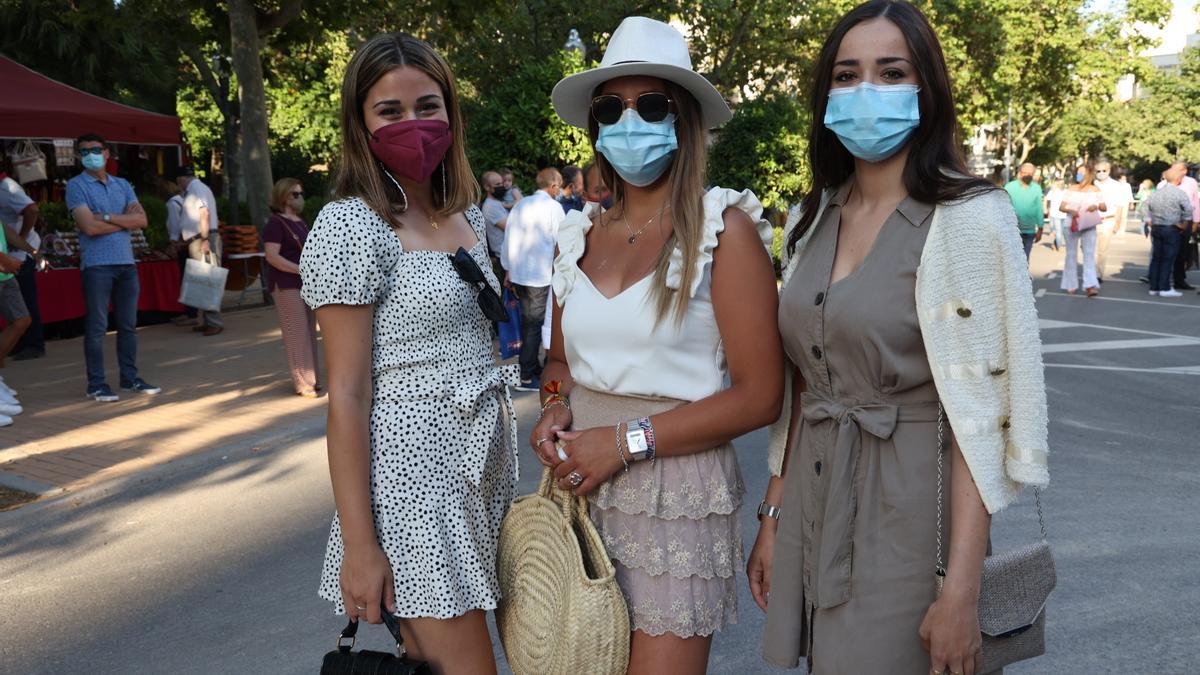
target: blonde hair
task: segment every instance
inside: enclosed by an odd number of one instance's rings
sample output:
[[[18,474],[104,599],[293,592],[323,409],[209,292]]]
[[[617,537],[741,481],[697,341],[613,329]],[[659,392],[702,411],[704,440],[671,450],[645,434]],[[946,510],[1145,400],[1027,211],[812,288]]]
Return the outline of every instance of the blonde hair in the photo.
[[[277,213],[283,213],[291,192],[295,186],[301,185],[301,181],[294,178],[286,177],[280,179],[274,184],[271,195],[270,209]]]
[[[435,186],[440,186],[440,179],[444,177],[446,187],[444,200],[442,190],[432,189],[434,206],[439,215],[449,215],[463,211],[479,201],[480,190],[466,156],[464,144],[464,126],[455,78],[447,62],[425,42],[405,33],[396,32],[377,36],[358,49],[346,69],[341,92],[342,155],[336,178],[335,195],[340,198],[359,197],[394,228],[400,226],[396,205],[405,201],[398,188],[384,176],[382,169],[370,150],[368,142],[370,135],[363,118],[363,104],[370,89],[381,77],[398,67],[413,67],[428,75],[439,87],[445,103],[452,139],[452,143],[439,170],[444,174],[440,178],[436,170],[433,179]]]
[[[707,162],[706,130],[703,125],[700,105],[688,90],[670,81],[664,81],[666,92],[673,103],[676,115],[675,127],[678,149],[668,172],[670,212],[674,228],[658,257],[654,274],[655,280],[652,292],[659,322],[670,314],[679,325],[685,316],[690,299],[688,291],[698,270],[699,249],[704,227],[704,210],[703,201]],[[604,183],[612,190],[614,202],[625,203],[626,185],[603,154],[595,146],[598,136],[598,122],[589,116],[588,131],[595,159]],[[682,278],[679,289],[670,289],[666,283],[671,255],[675,247],[680,248],[683,257]],[[598,95],[602,84],[592,95]]]

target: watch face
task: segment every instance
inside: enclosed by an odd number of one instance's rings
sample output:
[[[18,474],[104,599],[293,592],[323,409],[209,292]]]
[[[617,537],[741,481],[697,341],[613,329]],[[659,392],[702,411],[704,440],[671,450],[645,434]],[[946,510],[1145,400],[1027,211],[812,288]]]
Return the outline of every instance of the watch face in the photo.
[[[627,433],[627,441],[629,445],[631,454],[644,453],[648,451],[648,446],[646,436],[644,430],[638,430]]]

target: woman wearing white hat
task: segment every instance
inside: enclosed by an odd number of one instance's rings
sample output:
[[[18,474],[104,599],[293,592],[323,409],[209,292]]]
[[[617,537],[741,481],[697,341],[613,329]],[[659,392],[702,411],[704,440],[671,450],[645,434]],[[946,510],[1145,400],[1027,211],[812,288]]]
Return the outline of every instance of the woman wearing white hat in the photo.
[[[553,466],[562,487],[590,496],[590,515],[603,536],[631,611],[631,673],[653,672],[704,673],[713,632],[736,620],[736,591],[733,575],[744,559],[737,513],[744,489],[730,439],[771,422],[779,415],[782,393],[782,352],[777,332],[775,278],[766,248],[772,235],[753,193],[714,188],[705,193],[706,130],[727,121],[732,113],[716,89],[693,69],[684,38],[668,24],[631,16],[615,30],[600,67],[562,79],[552,92],[556,111],[569,123],[588,129],[605,182],[613,188],[614,208],[591,217],[572,210],[560,227],[553,282],[556,304],[549,362],[544,372],[543,413],[529,440],[545,466]]]

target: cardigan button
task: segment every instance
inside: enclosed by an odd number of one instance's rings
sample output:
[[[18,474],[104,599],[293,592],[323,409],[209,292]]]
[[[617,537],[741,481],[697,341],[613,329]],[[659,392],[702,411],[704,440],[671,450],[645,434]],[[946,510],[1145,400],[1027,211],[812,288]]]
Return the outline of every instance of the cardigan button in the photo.
[[[1007,370],[1003,368],[996,368],[990,371],[990,376],[997,377],[1003,375]]]
[[[816,474],[819,476],[821,472],[822,464],[820,461],[816,461],[814,465],[814,469]]]
[[[971,317],[972,311],[968,308],[962,307],[957,310],[957,314],[961,317],[965,319]]]
[[[815,301],[815,305],[821,305],[825,297],[825,292],[819,292],[816,296]]]
[[[1008,417],[1005,417],[1001,426],[1001,428],[1006,430],[1008,429],[1012,426]]]
[[[813,345],[811,351],[815,359],[820,360],[822,357],[822,351],[819,346]]]

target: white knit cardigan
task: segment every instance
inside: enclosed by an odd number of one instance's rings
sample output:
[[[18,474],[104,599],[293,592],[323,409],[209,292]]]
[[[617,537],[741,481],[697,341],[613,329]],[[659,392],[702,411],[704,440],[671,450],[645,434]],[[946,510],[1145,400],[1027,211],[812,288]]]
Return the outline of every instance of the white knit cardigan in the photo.
[[[1049,481],[1047,462],[1047,409],[1038,321],[1027,264],[1018,235],[1015,213],[1005,192],[996,190],[953,202],[936,205],[917,272],[915,294],[919,322],[934,382],[956,439],[989,514],[997,512],[1015,500],[1023,485],[1045,487]],[[782,417],[770,428],[769,465],[772,475],[780,476],[792,413],[790,365]],[[825,192],[814,224],[797,245],[797,254],[815,230],[831,192]],[[789,281],[800,256],[785,256],[783,286]]]

